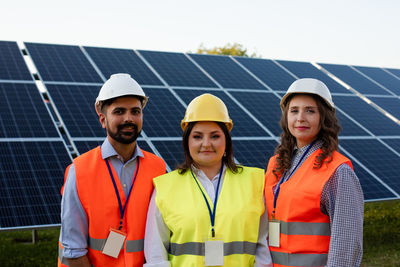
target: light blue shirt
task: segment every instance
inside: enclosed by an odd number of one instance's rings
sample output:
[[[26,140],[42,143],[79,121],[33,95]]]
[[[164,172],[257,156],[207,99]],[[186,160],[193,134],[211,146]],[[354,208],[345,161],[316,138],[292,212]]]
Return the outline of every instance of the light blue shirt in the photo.
[[[88,218],[79,199],[76,186],[76,175],[74,165],[72,164],[68,172],[61,203],[61,221],[60,242],[64,247],[63,256],[67,258],[77,258],[86,255],[88,244]],[[132,180],[137,164],[137,156],[144,158],[143,154],[138,145],[137,144],[134,154],[125,164],[122,157],[114,150],[107,137],[101,146],[101,154],[103,159],[108,159],[117,174],[125,194],[126,197],[132,184]]]

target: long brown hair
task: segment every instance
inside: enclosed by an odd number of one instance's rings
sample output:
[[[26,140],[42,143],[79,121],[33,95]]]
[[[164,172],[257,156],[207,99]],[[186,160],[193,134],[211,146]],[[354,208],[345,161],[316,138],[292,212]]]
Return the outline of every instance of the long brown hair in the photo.
[[[216,122],[222,130],[225,136],[226,143],[225,144],[225,154],[222,159],[223,163],[233,172],[236,173],[240,171],[242,167],[237,165],[234,161],[233,148],[232,139],[229,131],[225,123],[221,122]],[[184,152],[185,161],[177,166],[180,174],[184,174],[188,170],[190,169],[193,163],[193,159],[190,155],[189,146],[189,137],[192,130],[194,126],[197,122],[190,122],[183,132],[182,139],[182,144]]]
[[[338,149],[338,137],[341,127],[337,118],[335,109],[332,108],[327,105],[320,96],[313,94],[304,94],[313,97],[317,105],[320,115],[320,124],[321,128],[316,139],[322,141],[321,153],[317,156],[317,158],[313,168],[318,169],[322,166],[323,163],[329,163],[332,159],[333,152]],[[283,131],[280,136],[281,140],[281,144],[275,149],[275,154],[277,154],[277,164],[273,171],[273,173],[277,178],[285,172],[289,170],[292,162],[294,149],[296,144],[296,139],[290,132],[288,126],[288,110],[289,104],[294,95],[299,95],[297,94],[292,94],[286,99],[280,122],[280,125]]]

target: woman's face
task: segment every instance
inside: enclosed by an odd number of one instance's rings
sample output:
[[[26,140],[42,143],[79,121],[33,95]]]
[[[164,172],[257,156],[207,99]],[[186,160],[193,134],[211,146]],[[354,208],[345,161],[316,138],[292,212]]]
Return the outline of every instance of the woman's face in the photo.
[[[196,167],[200,168],[205,167],[220,167],[223,155],[225,151],[226,141],[225,135],[223,131],[217,123],[209,121],[202,121],[196,123],[193,128],[189,136],[188,145],[190,154],[194,162]]]
[[[288,127],[290,132],[296,139],[297,147],[300,148],[311,143],[315,139],[319,132],[321,127],[320,124],[320,113],[316,102],[314,98],[308,95],[303,95],[299,94],[301,95],[296,95],[291,99],[287,110],[288,114],[287,113]]]

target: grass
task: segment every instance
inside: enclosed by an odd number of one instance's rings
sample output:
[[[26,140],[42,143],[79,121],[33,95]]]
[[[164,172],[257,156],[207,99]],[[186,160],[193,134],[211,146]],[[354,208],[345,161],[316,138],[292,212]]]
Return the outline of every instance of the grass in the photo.
[[[58,243],[59,229],[51,229],[37,230],[37,240],[36,244],[32,244],[32,230],[24,231],[18,231],[12,232],[8,231],[4,232],[0,232],[0,265],[4,267],[12,267],[35,266],[33,267],[57,266]]]
[[[365,203],[364,224],[364,255],[361,267],[385,267],[400,266],[400,203],[399,199],[394,201],[390,201],[370,203]]]
[[[362,267],[392,267],[400,265],[400,200],[390,201],[368,203],[365,204],[364,226],[364,251]],[[38,236],[38,240],[36,244],[32,244],[32,231],[0,232],[0,265],[4,267],[27,266],[38,266],[42,267],[49,266],[56,266],[57,260],[58,243],[59,229],[48,229],[44,230],[37,230]]]

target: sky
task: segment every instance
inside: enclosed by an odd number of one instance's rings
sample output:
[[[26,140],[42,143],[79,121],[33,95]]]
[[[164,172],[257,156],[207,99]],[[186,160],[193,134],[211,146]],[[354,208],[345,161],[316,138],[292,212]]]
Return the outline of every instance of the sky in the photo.
[[[208,48],[224,46],[229,43],[238,43],[247,48],[249,53],[254,53],[268,59],[300,61],[394,68],[400,68],[400,1],[396,0],[204,0],[200,1],[184,0],[61,0],[9,0],[1,4],[0,27],[0,40],[63,44],[179,52],[195,52],[201,44]]]

